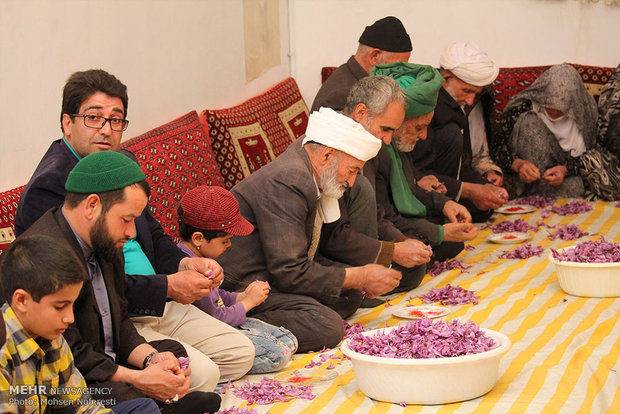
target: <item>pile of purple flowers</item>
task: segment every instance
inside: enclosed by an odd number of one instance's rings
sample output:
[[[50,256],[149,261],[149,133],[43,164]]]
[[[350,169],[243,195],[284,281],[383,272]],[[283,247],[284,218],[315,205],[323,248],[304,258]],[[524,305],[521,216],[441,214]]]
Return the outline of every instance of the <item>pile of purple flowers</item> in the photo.
[[[355,323],[351,326],[347,321],[343,320],[344,330],[345,330],[344,339],[345,339],[357,333],[360,333],[366,331],[367,329],[363,327],[364,326],[360,323]]]
[[[571,224],[566,225],[557,227],[556,231],[548,235],[548,238],[554,240],[559,238],[563,240],[574,240],[584,236],[589,235],[589,233],[582,231],[578,226]]]
[[[437,262],[437,261],[432,264],[429,270],[430,276],[434,277],[446,271],[456,269],[467,270],[471,268],[472,266],[465,263],[458,259],[455,259],[451,261]]]
[[[514,221],[508,221],[508,220],[498,223],[497,225],[491,226],[493,233],[514,232],[518,232],[525,233],[530,230],[537,231],[538,227],[532,225],[526,222],[522,219],[518,219]]]
[[[574,215],[587,212],[592,210],[594,208],[590,204],[583,200],[575,200],[570,202],[569,202],[560,206],[555,206],[551,208],[552,212],[563,216]]]
[[[425,294],[418,296],[426,303],[433,303],[438,301],[443,305],[453,305],[473,303],[474,304],[478,304],[479,296],[475,296],[475,292],[466,290],[459,286],[452,286],[448,284],[442,288],[433,288]]]
[[[537,195],[530,195],[532,196],[527,196],[516,200],[515,202],[518,204],[530,205],[538,208],[542,208],[553,205],[556,201],[554,198]]]
[[[573,249],[566,249],[561,253],[553,249],[551,249],[553,257],[557,260],[586,263],[609,263],[620,262],[620,244],[607,241],[602,235],[599,241],[587,241],[577,244]]]
[[[535,256],[540,256],[544,250],[542,246],[534,246],[529,243],[527,243],[512,250],[506,251],[497,256],[501,259],[526,259]]]
[[[464,324],[456,320],[445,322],[439,321],[434,323],[429,319],[419,319],[398,327],[387,333],[380,332],[370,335],[357,334],[349,339],[348,345],[353,351],[367,355],[383,357],[407,359],[422,359],[452,357],[481,353],[493,349],[496,345],[492,338],[487,337],[474,322],[468,321]]]
[[[242,386],[231,386],[234,395],[239,398],[246,400],[251,404],[267,405],[277,402],[286,402],[296,398],[312,400],[316,397],[312,392],[313,384],[296,386],[290,385],[282,385],[279,381],[265,377],[263,377],[260,382],[251,384],[248,380]]]
[[[230,408],[217,411],[215,414],[258,414],[257,410],[252,408],[242,407],[244,408]]]

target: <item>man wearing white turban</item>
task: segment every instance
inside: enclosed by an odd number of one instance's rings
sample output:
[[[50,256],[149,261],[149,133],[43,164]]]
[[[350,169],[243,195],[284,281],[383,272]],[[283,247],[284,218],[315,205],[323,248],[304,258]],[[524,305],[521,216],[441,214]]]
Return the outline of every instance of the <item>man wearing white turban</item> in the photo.
[[[225,272],[223,289],[235,291],[242,290],[254,280],[268,281],[272,289],[266,301],[252,310],[248,315],[290,330],[299,340],[299,353],[336,346],[345,334],[342,320],[357,310],[364,294],[371,298],[390,291],[400,283],[401,272],[385,267],[387,256],[380,241],[372,239],[359,244],[359,257],[365,257],[365,263],[336,263],[325,258],[338,240],[329,237],[319,238],[319,230],[324,223],[347,220],[339,214],[338,201],[347,187],[352,186],[358,173],[366,161],[376,155],[382,143],[355,121],[330,109],[322,108],[310,116],[306,135],[297,140],[280,156],[233,187],[231,191],[239,202],[241,214],[254,225],[254,231],[249,235],[238,239],[218,260]],[[355,247],[356,239],[348,239]]]
[[[477,95],[498,76],[499,68],[478,46],[470,42],[454,42],[446,47],[440,58],[440,71],[445,81],[440,91],[434,115],[430,125],[428,139],[417,144],[412,153],[416,168],[424,174],[432,174],[445,184],[448,195],[467,207],[475,221],[485,221],[492,213],[492,209],[499,207],[506,201],[508,194],[499,181],[494,185],[489,180],[495,175],[490,173],[488,181],[472,166],[472,148],[469,124],[465,111],[467,106],[472,106]]]

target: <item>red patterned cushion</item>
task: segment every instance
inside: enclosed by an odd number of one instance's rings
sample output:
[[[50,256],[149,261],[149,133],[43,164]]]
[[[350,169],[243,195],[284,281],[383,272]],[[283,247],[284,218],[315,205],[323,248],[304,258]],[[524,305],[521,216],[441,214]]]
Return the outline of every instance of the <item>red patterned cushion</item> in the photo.
[[[495,95],[494,104],[495,119],[496,125],[499,123],[499,116],[509,101],[512,96],[528,87],[546,70],[551,66],[531,66],[528,67],[500,68],[499,74],[493,84],[494,94]]]
[[[600,97],[600,93],[605,84],[608,82],[615,70],[615,68],[606,67],[590,66],[568,63],[572,66],[579,72],[585,85],[589,92],[598,103],[598,98]]]
[[[205,133],[195,110],[183,116],[123,143],[122,147],[135,153],[146,175],[151,188],[150,208],[154,217],[158,219],[165,231],[178,243],[176,208],[183,194],[196,186],[205,185],[213,185],[224,186],[223,181],[213,154],[209,135]]]
[[[24,185],[16,188],[0,193],[0,252],[6,249],[10,243],[14,240],[14,219],[19,199],[24,188]]]
[[[216,110],[204,110],[200,116],[200,120],[209,130],[213,148],[226,188],[230,189],[235,184],[275,158],[285,150],[293,140],[304,134],[308,120],[308,109],[293,78],[287,78],[264,92],[234,107]]]

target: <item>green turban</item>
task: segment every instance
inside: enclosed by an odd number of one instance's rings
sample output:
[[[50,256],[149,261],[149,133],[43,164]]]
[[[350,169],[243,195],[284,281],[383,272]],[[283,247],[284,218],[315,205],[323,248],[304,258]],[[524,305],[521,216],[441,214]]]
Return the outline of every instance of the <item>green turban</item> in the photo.
[[[399,62],[374,66],[370,75],[383,75],[388,76],[394,79],[399,83],[408,99],[408,108],[406,114],[406,118],[412,118],[427,114],[433,111],[436,105],[439,91],[443,83],[444,79],[442,75],[433,66]]]
[[[77,163],[69,174],[65,184],[65,189],[70,192],[91,194],[105,192],[120,189],[132,184],[145,180],[147,178],[137,163],[124,154],[112,151],[103,151],[93,153],[83,158]]]

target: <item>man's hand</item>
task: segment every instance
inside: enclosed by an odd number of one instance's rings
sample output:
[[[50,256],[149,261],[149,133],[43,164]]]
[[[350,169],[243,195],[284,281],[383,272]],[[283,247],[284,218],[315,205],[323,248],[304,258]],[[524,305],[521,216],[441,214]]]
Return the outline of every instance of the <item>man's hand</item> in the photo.
[[[178,271],[187,270],[192,270],[200,273],[209,279],[213,282],[213,287],[218,287],[223,279],[223,274],[221,266],[213,259],[198,257],[186,257],[180,261]]]
[[[506,198],[501,195],[508,194],[504,188],[495,186],[490,184],[463,183],[463,196],[471,200],[478,209],[483,210],[493,209],[501,207],[506,202]]]
[[[190,379],[181,369],[178,361],[175,357],[171,358],[164,356],[155,363],[151,362],[146,369],[139,371],[135,371],[136,375],[132,384],[148,396],[161,401],[172,400],[177,396],[181,398],[187,394],[189,390]],[[158,357],[158,353],[154,358]]]
[[[446,202],[442,211],[445,217],[452,223],[458,223],[456,222],[465,223],[471,223],[472,220],[471,215],[467,209],[467,208],[460,204],[459,204],[452,200],[448,200],[450,201]]]
[[[208,295],[214,287],[219,286],[212,281],[203,275],[203,274],[193,270],[184,270],[167,276],[168,284],[167,296],[179,303],[185,304],[189,304]]]
[[[562,184],[566,175],[567,171],[566,166],[555,166],[545,171],[543,175],[543,179],[548,182],[552,186],[558,186]]]
[[[439,181],[434,175],[426,175],[417,181],[417,185],[427,191],[436,191],[440,193],[445,194],[447,190],[444,184]]]
[[[525,183],[530,183],[542,178],[539,170],[532,162],[518,158],[513,161],[512,166],[513,171],[517,172],[521,180]]]
[[[492,184],[501,187],[503,183],[503,176],[492,170],[490,170],[485,173],[484,178]]]
[[[477,235],[479,231],[477,227],[470,223],[448,223],[443,225],[444,229],[444,241],[458,242],[462,242],[467,241],[474,239]]]
[[[377,264],[369,264],[362,267],[363,274],[362,281],[362,286],[366,293],[366,297],[373,298],[388,292],[392,290],[398,286],[402,277],[402,273],[393,269],[389,269]]]
[[[418,240],[412,239],[408,239],[404,241],[395,243],[392,260],[402,266],[409,268],[429,262],[432,254],[432,251],[425,244]]]

